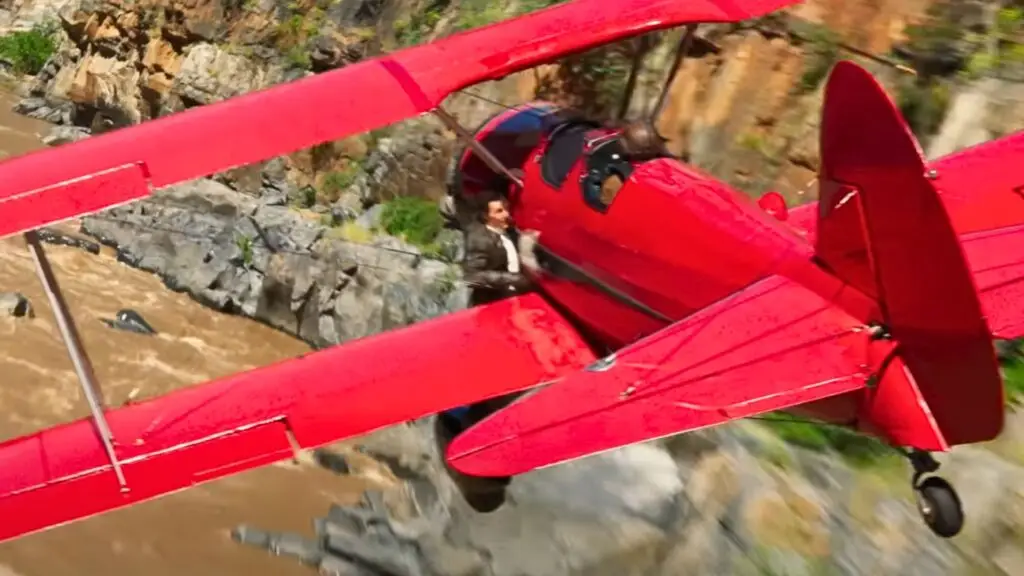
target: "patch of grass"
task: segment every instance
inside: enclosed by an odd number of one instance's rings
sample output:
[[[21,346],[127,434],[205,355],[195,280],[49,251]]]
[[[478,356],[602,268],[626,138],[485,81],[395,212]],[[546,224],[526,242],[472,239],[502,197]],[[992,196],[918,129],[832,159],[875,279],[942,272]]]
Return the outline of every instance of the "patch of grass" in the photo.
[[[400,47],[408,47],[422,43],[435,29],[441,20],[444,11],[450,3],[446,0],[435,0],[422,11],[414,13],[407,18],[396,21],[393,27],[395,38]]]
[[[1011,36],[1019,33],[1024,25],[1024,10],[1019,6],[1008,6],[1000,9],[997,15],[996,24],[996,32],[1003,36]]]
[[[761,418],[762,423],[771,430],[781,439],[791,445],[818,452],[835,451],[852,463],[860,465],[872,464],[893,455],[893,449],[874,437],[862,435],[846,428],[803,421],[783,413],[772,413]]]
[[[346,189],[353,184],[360,171],[360,166],[354,162],[347,161],[342,169],[329,172],[323,176],[320,186],[320,193],[326,203],[331,203],[337,200]]]
[[[241,252],[243,264],[247,266],[251,265],[253,261],[253,238],[247,235],[243,235],[236,238],[236,244]]]
[[[916,79],[905,82],[899,90],[897,96],[898,107],[901,113],[917,137],[923,139],[935,133],[942,124],[949,106],[951,97],[948,84],[939,80],[933,81]]]
[[[381,215],[381,227],[389,234],[403,238],[412,244],[419,246],[430,246],[443,228],[443,219],[439,213],[435,203],[424,198],[410,197],[401,197],[384,203]]]
[[[772,413],[759,418],[764,426],[788,444],[819,452],[835,451],[855,465],[870,465],[874,468],[894,459],[897,454],[882,441],[873,437],[861,435],[842,427],[824,425],[805,421],[783,413]],[[1024,406],[1024,356],[1003,363],[1002,368],[1006,403],[1009,408],[1014,409]]]
[[[798,92],[803,93],[812,92],[817,89],[830,72],[840,55],[838,44],[838,36],[832,31],[823,27],[817,27],[808,34],[808,54],[805,60],[805,68],[798,84]]]
[[[967,36],[967,31],[956,20],[955,0],[941,0],[929,6],[922,21],[906,27],[904,31],[908,41],[906,46],[910,53],[910,65],[924,78],[947,75],[954,72],[966,63],[962,60],[963,55],[960,50],[961,43]]]
[[[307,43],[319,33],[326,19],[326,8],[330,3],[323,0],[316,0],[311,6],[309,2],[294,1],[288,4],[287,9],[291,14],[280,21],[277,26],[275,33],[275,44],[278,50],[282,53],[289,64],[295,67],[308,70],[311,65]]]
[[[764,136],[753,132],[745,132],[737,137],[737,144],[743,148],[763,154],[767,153],[767,144]]]
[[[480,27],[497,22],[513,15],[507,13],[504,2],[495,2],[491,0],[464,0],[460,5],[459,13],[455,21],[455,30],[461,31]]]
[[[524,0],[518,3],[514,12],[509,9],[511,3],[507,0],[461,0],[458,4],[458,11],[455,15],[450,27],[446,27],[443,32],[458,32],[478,28],[520,15],[561,3],[567,0]],[[396,41],[401,48],[423,43],[431,34],[438,32],[438,26],[444,17],[444,13],[451,5],[451,0],[435,0],[422,10],[395,22],[393,28]]]
[[[39,25],[27,31],[13,32],[0,38],[0,57],[10,62],[17,73],[36,75],[55,51],[57,46],[56,35],[56,27],[51,25]]]
[[[1024,361],[1020,360],[1013,360],[1005,363],[1002,367],[1004,383],[1004,392],[1007,405],[1013,408],[1019,408],[1024,402]]]
[[[585,114],[595,117],[613,117],[619,107],[627,86],[634,48],[629,42],[604,45],[582,53],[569,56],[558,61],[559,67],[553,78],[543,78],[537,90],[539,99],[551,98],[557,100],[564,97],[569,99],[567,104]]]
[[[522,0],[519,5],[518,13],[523,14],[532,12],[559,4],[563,3],[568,0]]]
[[[302,205],[305,208],[312,208],[316,204],[317,198],[317,193],[316,189],[310,186],[306,186],[300,189]]]
[[[344,223],[325,232],[325,237],[330,238],[339,239],[351,242],[367,244],[373,240],[374,232],[352,221]]]

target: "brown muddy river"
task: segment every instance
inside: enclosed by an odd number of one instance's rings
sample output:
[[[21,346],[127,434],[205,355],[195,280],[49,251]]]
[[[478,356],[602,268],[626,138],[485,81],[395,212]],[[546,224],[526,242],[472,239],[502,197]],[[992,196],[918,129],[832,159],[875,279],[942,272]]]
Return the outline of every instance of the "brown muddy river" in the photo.
[[[312,534],[312,518],[323,515],[331,502],[348,502],[358,497],[360,482],[305,464],[289,463],[255,470],[132,507],[0,544],[0,576],[127,574],[153,576],[208,575],[308,575],[316,573],[291,559],[274,557],[265,552],[231,542],[228,531],[239,523]],[[72,248],[46,246],[91,357],[108,405],[121,404],[136,387],[139,399],[307,352],[307,345],[261,324],[208,310],[186,297],[167,290],[157,277],[119,264],[108,250],[97,256]],[[22,239],[0,240],[0,291],[18,291],[30,298],[36,313],[35,319],[0,317],[0,437],[9,438],[89,414],[88,409]],[[9,112],[16,98],[0,94],[0,154],[7,158],[42,146],[36,134],[46,134],[48,125]],[[159,333],[156,337],[112,330],[101,322],[123,307],[136,309]]]

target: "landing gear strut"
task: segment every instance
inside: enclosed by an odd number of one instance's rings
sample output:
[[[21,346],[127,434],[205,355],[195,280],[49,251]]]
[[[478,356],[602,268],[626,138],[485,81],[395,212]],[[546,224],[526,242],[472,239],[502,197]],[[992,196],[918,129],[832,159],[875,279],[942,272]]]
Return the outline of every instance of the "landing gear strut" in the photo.
[[[958,534],[963,527],[964,517],[961,502],[954,488],[943,478],[936,476],[923,477],[938,471],[939,465],[929,452],[911,450],[907,455],[914,469],[912,482],[916,495],[918,509],[928,527],[936,534],[944,538],[950,538]]]

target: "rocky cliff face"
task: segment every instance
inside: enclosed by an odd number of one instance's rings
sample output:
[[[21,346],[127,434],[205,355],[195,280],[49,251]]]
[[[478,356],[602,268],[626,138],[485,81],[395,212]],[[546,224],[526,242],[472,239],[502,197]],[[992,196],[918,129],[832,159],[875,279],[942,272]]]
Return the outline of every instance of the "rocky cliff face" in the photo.
[[[330,228],[285,206],[262,203],[212,180],[200,180],[168,189],[155,200],[139,202],[83,220],[83,231],[118,249],[119,258],[130,265],[159,274],[170,289],[187,292],[214,309],[246,315],[299,337],[319,348],[405,325],[465,306],[465,289],[456,283],[458,270],[440,260],[424,258],[421,250],[386,234],[365,242],[356,242],[330,234]]]
[[[513,484],[513,503],[495,515],[479,516],[466,509],[440,471],[422,422],[390,429],[357,443],[398,476],[371,511],[336,508],[318,525],[319,542],[249,530],[237,537],[340,574],[872,574],[1015,574],[1024,571],[1024,550],[1016,536],[1022,528],[1020,416],[1012,416],[1005,437],[990,445],[960,451],[948,460],[949,476],[960,485],[970,520],[962,538],[940,542],[926,531],[913,508],[904,465],[884,458],[857,466],[832,453],[795,448],[755,422],[632,448],[524,476]],[[161,274],[167,284],[213,307],[248,315],[324,347],[462,307],[464,296],[458,282],[459,239],[444,232],[415,243],[375,232],[394,197],[438,198],[455,139],[428,117],[163,190],[152,199],[85,219],[82,229],[118,249],[124,262]],[[0,24],[20,29],[49,17],[60,20],[60,47],[28,88],[19,110],[61,125],[49,139],[54,145],[328,69],[540,3],[341,0],[328,2],[116,1],[26,2],[8,4]],[[774,187],[796,200],[813,197],[821,82],[839,54],[864,60],[849,49],[907,59],[907,24],[922,19],[934,3],[926,0],[813,0],[790,12],[795,19],[710,27],[672,82],[670,102],[658,121],[676,153],[753,194]],[[865,60],[916,116],[933,155],[1021,127],[1019,86],[1009,77],[968,77],[945,85],[931,77],[914,82],[887,63]],[[608,113],[616,110],[631,47],[623,45],[479,86],[450,98],[449,107],[468,125],[476,125],[501,107],[540,95]],[[655,35],[643,60],[645,68],[627,109],[632,116],[649,112],[671,60],[676,32]],[[986,3],[963,3],[985,30]]]
[[[323,574],[479,575],[574,575],[785,574],[789,575],[934,574],[1018,574],[1024,567],[1018,532],[1023,523],[1020,461],[989,449],[964,448],[946,461],[950,479],[960,485],[970,524],[956,541],[937,540],[923,525],[909,498],[909,484],[897,459],[861,469],[832,456],[792,448],[754,423],[741,423],[660,442],[647,443],[521,476],[512,482],[509,504],[489,516],[468,509],[441,471],[424,422],[382,430],[348,448],[387,462],[398,478],[360,507],[333,507],[315,522],[315,538],[272,532],[273,526],[242,527],[234,534],[237,540],[318,566]],[[1022,420],[1015,417],[1003,442],[1018,437]]]

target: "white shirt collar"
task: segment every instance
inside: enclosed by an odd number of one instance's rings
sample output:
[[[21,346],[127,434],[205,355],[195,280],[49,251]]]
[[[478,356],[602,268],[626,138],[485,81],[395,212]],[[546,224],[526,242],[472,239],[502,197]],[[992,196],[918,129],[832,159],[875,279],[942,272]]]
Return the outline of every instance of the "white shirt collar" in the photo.
[[[517,250],[514,244],[505,232],[488,225],[486,227],[490,230],[498,234],[501,242],[506,252],[508,265],[506,269],[510,272],[515,273],[520,273],[520,263]]]

